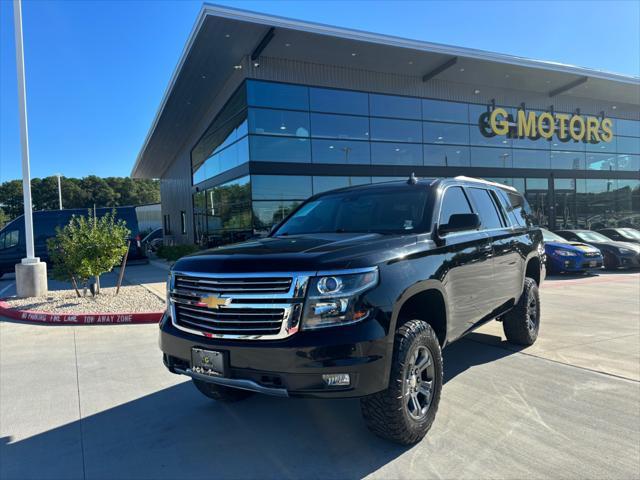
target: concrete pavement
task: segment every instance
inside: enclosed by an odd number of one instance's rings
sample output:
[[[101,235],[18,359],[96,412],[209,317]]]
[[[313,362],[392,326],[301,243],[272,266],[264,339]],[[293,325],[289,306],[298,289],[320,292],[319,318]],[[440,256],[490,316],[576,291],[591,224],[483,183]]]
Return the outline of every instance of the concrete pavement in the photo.
[[[640,383],[638,377],[640,342],[640,273],[625,273],[573,280],[567,279],[548,281],[542,290],[543,314],[541,335],[536,346],[518,352],[502,343],[500,325],[493,323],[444,350],[446,382],[434,427],[422,443],[406,449],[370,436],[362,421],[357,400],[321,401],[254,396],[238,404],[219,404],[201,396],[187,380],[164,371],[157,346],[156,325],[49,327],[0,322],[0,478],[169,478],[544,478],[640,478]]]

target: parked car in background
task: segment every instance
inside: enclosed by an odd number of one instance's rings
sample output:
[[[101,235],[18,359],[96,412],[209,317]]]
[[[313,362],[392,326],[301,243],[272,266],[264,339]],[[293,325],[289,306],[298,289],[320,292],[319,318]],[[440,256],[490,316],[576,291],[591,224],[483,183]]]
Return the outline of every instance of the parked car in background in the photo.
[[[604,229],[598,230],[598,232],[609,238],[613,240],[624,242],[629,242],[637,244],[640,244],[640,231],[632,228],[606,228]]]
[[[56,235],[56,228],[61,228],[68,224],[73,215],[80,216],[87,215],[87,209],[65,209],[61,210],[41,211],[33,212],[34,245],[35,255],[45,262],[48,260],[47,240]],[[0,276],[5,273],[14,272],[15,264],[19,263],[26,255],[26,250],[24,216],[19,216],[7,224],[0,232]],[[131,232],[131,237],[128,260],[139,260],[147,258],[141,246],[138,225],[135,207],[116,207],[114,208],[96,208],[96,215],[100,217],[114,210],[117,218],[125,221],[127,227]]]
[[[604,259],[604,265],[606,269],[629,268],[636,268],[640,267],[640,245],[628,242],[621,242],[613,240],[605,236],[600,233],[588,230],[560,230],[555,233],[570,241],[587,243],[596,247],[602,252]]]
[[[570,272],[579,273],[601,269],[603,266],[603,256],[599,249],[584,242],[580,242],[570,241],[546,229],[541,229],[545,246],[547,269],[548,273],[557,273]]]
[[[141,244],[142,247],[145,252],[155,252],[159,246],[163,244],[164,237],[163,228],[157,228],[152,231],[141,239]]]

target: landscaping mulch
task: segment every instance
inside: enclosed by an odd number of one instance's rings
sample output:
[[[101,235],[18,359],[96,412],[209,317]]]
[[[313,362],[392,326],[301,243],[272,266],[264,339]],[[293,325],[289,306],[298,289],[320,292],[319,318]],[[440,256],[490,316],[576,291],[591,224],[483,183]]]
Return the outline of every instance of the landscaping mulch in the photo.
[[[127,313],[158,312],[165,309],[165,303],[156,295],[139,285],[121,287],[118,295],[115,295],[116,287],[102,288],[100,294],[93,297],[87,290],[87,296],[78,298],[74,290],[68,290],[50,291],[46,296],[22,299],[11,297],[4,300],[11,309],[60,313]]]

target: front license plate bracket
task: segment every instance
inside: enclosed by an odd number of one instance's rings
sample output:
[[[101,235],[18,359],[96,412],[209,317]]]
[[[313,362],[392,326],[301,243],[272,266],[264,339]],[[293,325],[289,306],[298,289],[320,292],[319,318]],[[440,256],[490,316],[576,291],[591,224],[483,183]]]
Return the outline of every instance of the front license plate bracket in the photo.
[[[193,372],[200,374],[221,377],[226,377],[226,358],[224,352],[203,349],[194,347],[191,351],[192,362],[191,363]]]

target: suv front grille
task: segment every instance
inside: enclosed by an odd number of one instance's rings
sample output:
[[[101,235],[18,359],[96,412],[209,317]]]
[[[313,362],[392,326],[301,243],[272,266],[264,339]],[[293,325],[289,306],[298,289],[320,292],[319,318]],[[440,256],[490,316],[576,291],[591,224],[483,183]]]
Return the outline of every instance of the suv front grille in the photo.
[[[236,307],[232,305],[213,311],[204,306],[176,304],[176,320],[179,325],[215,334],[258,335],[275,335],[280,332],[285,315],[285,308],[256,308]]]
[[[309,276],[305,275],[286,276],[270,275],[241,275],[189,274],[176,272],[170,276],[170,308],[174,325],[183,330],[210,337],[248,340],[285,338],[298,330],[306,288]]]
[[[248,277],[244,278],[202,277],[194,277],[182,275],[176,275],[174,288],[179,289],[195,291],[201,293],[222,293],[226,294],[239,293],[259,293],[263,294],[276,293],[285,293],[289,291],[293,279],[289,277]]]

